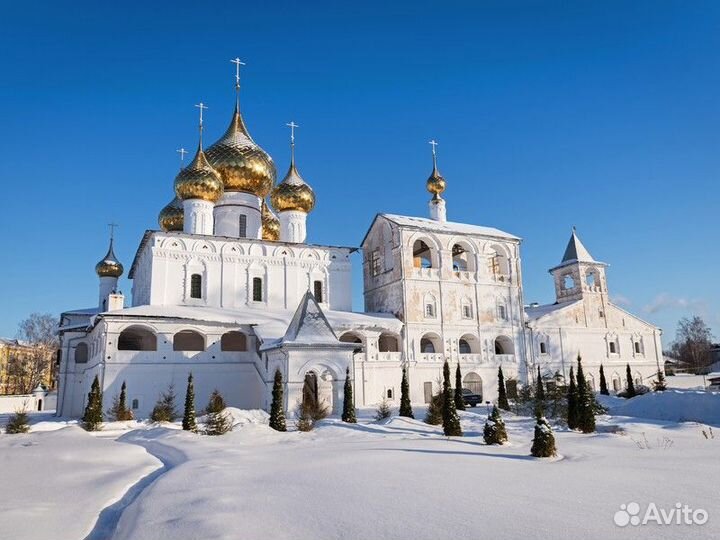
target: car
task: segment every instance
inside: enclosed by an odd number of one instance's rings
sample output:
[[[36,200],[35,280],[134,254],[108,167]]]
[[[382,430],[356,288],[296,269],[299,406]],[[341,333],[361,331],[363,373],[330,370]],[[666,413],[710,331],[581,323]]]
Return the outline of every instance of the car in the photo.
[[[475,394],[470,390],[466,388],[462,388],[462,394],[464,403],[472,407],[476,407],[478,404],[482,404],[483,400],[482,395]]]

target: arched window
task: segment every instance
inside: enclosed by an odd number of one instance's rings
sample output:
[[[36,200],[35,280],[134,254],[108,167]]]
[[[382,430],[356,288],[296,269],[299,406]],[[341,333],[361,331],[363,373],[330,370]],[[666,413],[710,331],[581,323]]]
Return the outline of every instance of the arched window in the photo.
[[[506,307],[504,304],[498,304],[497,309],[498,316],[498,320],[502,321],[506,321],[508,320]]]
[[[252,281],[252,295],[253,301],[258,302],[263,302],[263,289],[262,278],[258,277],[254,277]]]
[[[190,297],[196,299],[202,299],[202,276],[199,274],[192,274],[191,278]]]
[[[75,363],[79,364],[80,363],[87,363],[88,359],[88,347],[86,343],[80,343],[76,346],[75,353]]]
[[[394,399],[394,392],[392,388],[388,388],[386,391],[386,395],[387,399],[391,400]]]
[[[244,214],[240,214],[239,217],[239,235],[237,235],[241,238],[246,238],[247,236],[247,216]]]
[[[463,379],[463,388],[468,390],[477,395],[482,396],[483,392],[482,383],[482,379],[476,372],[467,373]]]
[[[539,349],[540,347],[540,353],[543,354],[547,354],[547,346],[545,341],[541,341],[540,344]]]
[[[157,339],[155,335],[151,330],[137,326],[131,326],[121,332],[118,338],[118,350],[145,351],[157,351]]]
[[[433,254],[431,250],[425,242],[421,240],[416,240],[413,246],[413,252],[414,268],[433,268]]]
[[[567,274],[567,275],[563,276],[563,288],[566,290],[573,290],[575,287],[575,281],[573,277],[571,275]]]
[[[313,293],[317,302],[322,304],[323,300],[323,290],[322,281],[318,280],[315,280],[313,284]]]
[[[471,352],[471,348],[469,344],[465,339],[461,338],[459,341],[459,353],[462,354],[470,354]]]
[[[353,350],[353,353],[356,354],[362,352],[362,346],[363,342],[361,338],[357,335],[351,332],[347,332],[340,336],[339,341],[346,343],[355,343],[361,346]]]
[[[510,270],[509,260],[503,249],[497,246],[491,248],[490,256],[488,260],[490,274],[495,280],[504,281],[509,278]]]
[[[502,355],[514,354],[514,348],[512,340],[506,336],[499,336],[495,339],[494,346],[495,350],[495,354]]]
[[[205,348],[205,338],[199,333],[192,330],[183,330],[175,334],[173,338],[173,351],[203,351]]]
[[[247,341],[246,336],[244,333],[237,331],[229,331],[221,336],[221,351],[236,352],[243,351],[247,351]]]
[[[438,335],[431,333],[423,335],[420,341],[420,353],[427,354],[442,353],[442,341]]]
[[[473,319],[473,308],[472,303],[468,298],[463,298],[461,302],[461,315],[463,319]]]
[[[136,398],[132,400],[131,404],[131,408],[135,410],[137,410],[139,407],[139,400]]]
[[[453,271],[456,272],[474,271],[474,258],[473,254],[466,245],[458,243],[453,245],[452,249]]]
[[[636,354],[641,354],[642,352],[642,348],[641,343],[639,340],[635,340],[634,343],[634,349]]]
[[[619,392],[621,388],[621,385],[620,380],[618,376],[613,376],[612,383],[613,389],[615,392]]]
[[[378,346],[379,352],[399,352],[398,340],[396,336],[391,334],[384,333],[380,335],[378,342]]]
[[[595,287],[596,283],[595,274],[592,272],[588,272],[586,275],[586,284],[588,288],[593,289]]]
[[[460,354],[474,354],[480,352],[480,342],[474,335],[470,334],[465,334],[459,339],[458,344],[458,349]]]
[[[436,318],[437,313],[436,310],[436,302],[434,296],[429,294],[425,296],[424,303],[424,314],[425,318]]]

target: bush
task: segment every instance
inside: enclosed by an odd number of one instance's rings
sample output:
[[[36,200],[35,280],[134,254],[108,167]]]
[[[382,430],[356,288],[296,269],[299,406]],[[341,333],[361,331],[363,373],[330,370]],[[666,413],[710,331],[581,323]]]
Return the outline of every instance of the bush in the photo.
[[[320,402],[313,399],[302,399],[298,401],[298,406],[295,413],[296,419],[296,428],[300,431],[308,431],[313,430],[317,422],[325,418],[329,415],[329,408],[325,402]]]
[[[667,386],[664,374],[662,370],[657,370],[657,380],[653,381],[652,386],[653,384],[653,391],[656,392],[663,391],[667,390]]]
[[[23,434],[29,432],[29,417],[27,413],[26,405],[23,405],[22,408],[16,410],[16,412],[10,417],[6,426],[6,434]]]
[[[107,414],[108,418],[112,421],[130,421],[134,419],[134,416],[132,410],[128,409],[126,403],[126,384],[123,380],[119,396],[114,396],[112,406],[108,409]]]
[[[384,395],[381,401],[376,410],[375,419],[379,421],[383,419],[388,418],[392,415],[392,410],[389,403]]]
[[[157,401],[150,415],[150,419],[155,422],[173,422],[179,417],[178,412],[175,406],[175,397],[174,386],[171,384],[166,392],[161,392]]]
[[[556,455],[556,449],[554,436],[551,428],[545,417],[538,415],[536,418],[536,424],[534,430],[534,434],[533,443],[531,449],[531,454],[535,457],[552,457]]]
[[[205,430],[204,434],[212,436],[222,435],[232,430],[232,421],[229,415],[225,412],[226,404],[222,396],[217,389],[211,395],[206,411],[207,417]]]
[[[644,385],[634,385],[632,394],[626,390],[616,393],[617,397],[626,398],[624,399],[629,399],[633,397],[646,394],[650,392],[650,388]]]
[[[483,436],[485,443],[489,445],[494,444],[502,444],[508,440],[507,434],[504,422],[500,415],[498,407],[494,406],[485,424],[483,432]]]

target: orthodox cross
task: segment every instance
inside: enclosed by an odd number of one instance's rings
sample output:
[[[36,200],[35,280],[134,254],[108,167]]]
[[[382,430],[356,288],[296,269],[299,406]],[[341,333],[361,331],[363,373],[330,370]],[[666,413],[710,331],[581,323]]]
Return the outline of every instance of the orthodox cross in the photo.
[[[291,123],[286,124],[286,126],[290,127],[291,131],[291,142],[293,145],[295,141],[294,138],[294,132],[295,128],[300,127],[300,126],[294,123],[294,121],[289,122]]]
[[[109,223],[108,225],[110,229],[110,239],[112,243],[112,241],[114,237],[114,229],[117,227],[119,227],[119,225],[115,223]]]
[[[209,108],[203,104],[205,103],[200,102],[200,103],[194,106],[200,109],[199,119],[200,121],[200,127],[202,130],[203,124],[203,110],[205,110]]]
[[[246,65],[245,63],[241,61],[237,56],[235,59],[229,61],[234,64],[235,64],[236,68],[236,88],[240,88],[240,66],[242,66]]]
[[[432,146],[433,164],[435,168],[437,164],[436,147],[439,144],[433,139],[428,142]]]
[[[175,151],[180,154],[181,164],[181,170],[184,160],[184,155],[188,153],[185,149],[181,147],[181,148]]]

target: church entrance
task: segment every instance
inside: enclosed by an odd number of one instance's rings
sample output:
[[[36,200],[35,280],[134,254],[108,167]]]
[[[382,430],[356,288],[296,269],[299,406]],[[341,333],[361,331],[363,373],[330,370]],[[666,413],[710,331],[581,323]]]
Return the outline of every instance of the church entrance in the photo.
[[[302,398],[304,404],[314,409],[318,406],[318,384],[316,372],[310,371],[305,375]]]

